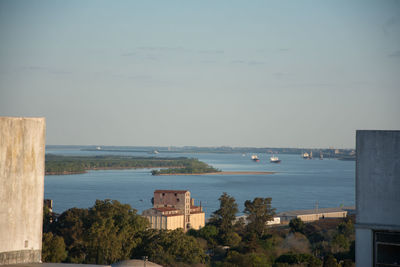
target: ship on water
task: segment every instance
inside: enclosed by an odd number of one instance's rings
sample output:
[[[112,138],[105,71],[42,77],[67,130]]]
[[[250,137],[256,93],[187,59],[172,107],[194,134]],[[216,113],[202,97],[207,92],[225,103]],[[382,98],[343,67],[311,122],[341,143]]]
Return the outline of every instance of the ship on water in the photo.
[[[312,159],[312,151],[309,153],[306,152],[302,154],[303,159]]]
[[[279,158],[273,155],[274,156],[270,157],[270,163],[279,163],[282,161],[280,160],[279,159]]]
[[[252,155],[251,158],[253,161],[258,162],[259,162],[259,159],[257,155]]]

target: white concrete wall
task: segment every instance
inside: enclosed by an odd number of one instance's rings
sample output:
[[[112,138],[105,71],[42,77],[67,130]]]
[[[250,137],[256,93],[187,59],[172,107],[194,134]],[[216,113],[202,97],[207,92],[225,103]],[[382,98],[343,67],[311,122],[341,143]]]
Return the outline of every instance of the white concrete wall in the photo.
[[[0,117],[0,264],[7,264],[25,262],[36,262],[40,261],[40,257],[42,242],[43,202],[44,192],[44,166],[45,144],[45,118],[20,118]]]
[[[373,230],[383,230],[400,231],[400,131],[357,131],[356,142],[357,157],[356,168],[356,265],[362,267],[373,266]]]
[[[356,265],[362,267],[374,266],[373,265],[373,234],[371,230],[369,229],[356,229]]]

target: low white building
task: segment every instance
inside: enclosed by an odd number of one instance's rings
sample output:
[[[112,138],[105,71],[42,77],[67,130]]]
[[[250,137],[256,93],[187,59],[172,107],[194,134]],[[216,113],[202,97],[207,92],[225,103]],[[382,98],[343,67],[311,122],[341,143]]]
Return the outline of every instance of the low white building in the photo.
[[[266,225],[276,225],[281,223],[281,222],[279,217],[273,217],[273,220],[269,221],[267,221]],[[247,215],[242,215],[240,216],[236,216],[236,221],[241,220],[239,219],[244,219],[244,220],[247,225]]]
[[[348,213],[354,211],[354,206],[349,206],[351,207],[328,208],[322,208],[306,210],[297,210],[282,212],[277,214],[278,217],[280,217],[281,221],[289,221],[293,219],[298,218],[305,222],[309,222],[314,221],[325,218],[342,218],[346,217]]]

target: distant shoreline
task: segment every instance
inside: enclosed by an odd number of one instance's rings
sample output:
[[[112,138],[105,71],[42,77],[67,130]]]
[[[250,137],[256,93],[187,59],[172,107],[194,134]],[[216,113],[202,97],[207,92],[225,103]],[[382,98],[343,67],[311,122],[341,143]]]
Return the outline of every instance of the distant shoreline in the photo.
[[[274,174],[277,172],[255,171],[223,171],[219,172],[201,173],[168,173],[155,175],[157,176],[161,176],[180,175],[267,175]]]

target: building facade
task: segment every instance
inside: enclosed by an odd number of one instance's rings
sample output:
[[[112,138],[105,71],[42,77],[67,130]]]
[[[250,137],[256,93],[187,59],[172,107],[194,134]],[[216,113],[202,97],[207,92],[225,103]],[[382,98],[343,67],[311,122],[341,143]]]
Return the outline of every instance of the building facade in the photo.
[[[150,223],[150,227],[154,229],[175,230],[173,229],[181,228],[185,231],[192,229],[199,229],[205,226],[205,214],[203,211],[201,206],[195,206],[194,201],[191,197],[189,191],[185,190],[157,190],[154,192],[153,203],[153,208],[143,211],[142,215],[148,219]]]
[[[356,151],[357,155],[356,170],[356,222],[355,226],[356,234],[356,266],[362,267],[383,266],[400,266],[400,131],[357,131],[356,138]]]
[[[30,118],[0,117],[0,265],[28,263],[37,263],[41,261],[43,209],[44,183],[45,145],[45,118]]]
[[[277,214],[278,218],[279,216],[282,223],[283,222],[289,221],[293,219],[298,218],[305,222],[309,222],[314,221],[325,218],[343,218],[347,216],[348,212],[354,210],[354,207],[345,207],[341,208],[321,208],[309,210],[300,210],[288,211]]]

